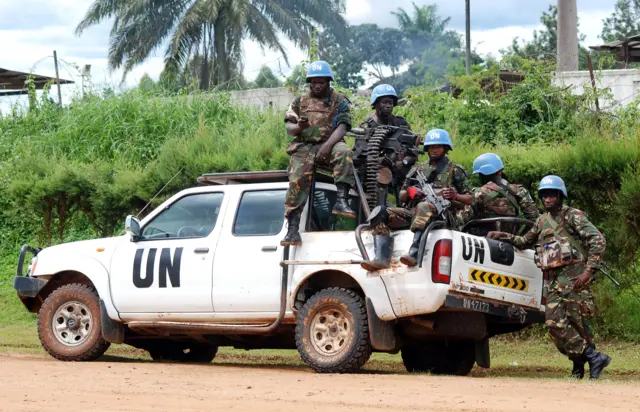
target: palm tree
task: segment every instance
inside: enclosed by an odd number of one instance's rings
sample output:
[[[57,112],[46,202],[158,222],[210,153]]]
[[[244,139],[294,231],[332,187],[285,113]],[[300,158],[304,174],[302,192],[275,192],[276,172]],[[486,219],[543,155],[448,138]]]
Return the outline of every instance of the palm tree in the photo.
[[[419,6],[412,2],[414,10],[413,17],[408,14],[404,9],[398,8],[398,12],[391,12],[396,16],[401,30],[409,41],[409,53],[413,59],[419,58],[424,50],[432,48],[437,44],[440,43],[450,48],[460,48],[460,39],[456,32],[447,29],[450,19],[449,17],[444,19],[437,14],[438,9],[437,5]]]
[[[165,51],[165,62],[167,66],[184,66],[194,56],[201,58],[200,88],[208,89],[211,81],[216,85],[228,82],[233,73],[237,73],[242,61],[242,41],[247,38],[257,41],[263,47],[280,51],[288,65],[287,55],[278,35],[283,34],[297,46],[308,49],[314,25],[337,32],[339,38],[344,35],[347,26],[343,16],[346,0],[95,0],[75,30],[79,36],[85,29],[106,19],[113,19],[108,59],[110,69],[124,68],[124,76],[142,62],[156,49],[168,41]]]

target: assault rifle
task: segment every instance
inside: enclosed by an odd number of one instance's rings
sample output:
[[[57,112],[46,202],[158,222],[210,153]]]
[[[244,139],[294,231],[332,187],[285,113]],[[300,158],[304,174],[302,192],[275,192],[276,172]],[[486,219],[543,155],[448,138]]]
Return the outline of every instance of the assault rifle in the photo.
[[[430,184],[422,169],[418,167],[414,167],[407,176],[407,178],[413,178],[417,180],[421,191],[424,195],[424,199],[435,206],[438,215],[443,215],[446,210],[451,206],[451,202],[439,195],[435,192],[431,183]]]

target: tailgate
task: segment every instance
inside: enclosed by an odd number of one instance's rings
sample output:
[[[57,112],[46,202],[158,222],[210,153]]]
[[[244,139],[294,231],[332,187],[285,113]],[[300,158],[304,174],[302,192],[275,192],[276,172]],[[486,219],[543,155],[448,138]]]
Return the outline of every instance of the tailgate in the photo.
[[[519,251],[509,244],[494,240],[453,231],[453,240],[452,275],[451,284],[454,289],[460,293],[472,295],[487,299],[501,301],[533,308],[539,308],[541,303],[543,280],[542,271],[535,264],[533,260],[534,250],[525,250]]]

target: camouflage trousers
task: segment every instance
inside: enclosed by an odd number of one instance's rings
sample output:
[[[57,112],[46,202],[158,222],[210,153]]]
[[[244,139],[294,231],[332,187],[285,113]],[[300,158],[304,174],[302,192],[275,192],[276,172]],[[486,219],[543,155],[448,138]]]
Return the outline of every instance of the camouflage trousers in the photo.
[[[436,212],[436,208],[432,203],[426,202],[420,202],[414,210],[411,224],[410,229],[412,232],[421,231],[425,230],[432,218]]]
[[[591,289],[587,286],[582,288],[578,291],[573,291],[573,285],[584,269],[584,264],[579,264],[566,267],[549,272],[549,284],[546,291],[547,295],[545,322],[554,343],[559,351],[570,358],[576,358],[583,354],[588,344],[594,344],[594,335],[592,327],[594,312],[594,301]]]
[[[286,194],[285,205],[285,217],[293,213],[301,213],[308,198],[311,185],[314,166],[316,163],[316,156],[322,144],[302,144],[291,155],[288,169],[289,183],[289,187]],[[330,157],[329,165],[322,163],[317,164],[321,166],[330,166],[333,170],[333,176],[335,184],[342,183],[352,186],[356,184],[353,174],[353,169],[352,152],[345,142],[337,142],[332,149]]]
[[[413,217],[413,212],[409,209],[397,207],[388,207],[386,209],[389,217],[387,222],[378,224],[372,227],[372,234],[379,236],[390,236],[390,230],[401,230],[409,228]]]

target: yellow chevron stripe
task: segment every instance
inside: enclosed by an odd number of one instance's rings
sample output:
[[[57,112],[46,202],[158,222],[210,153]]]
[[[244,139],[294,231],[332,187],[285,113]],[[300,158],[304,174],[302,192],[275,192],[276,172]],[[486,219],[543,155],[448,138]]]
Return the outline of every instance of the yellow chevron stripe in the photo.
[[[529,288],[529,281],[511,276],[484,271],[479,269],[469,268],[469,280],[472,282],[477,282],[491,285],[510,289],[524,292],[528,292]]]

